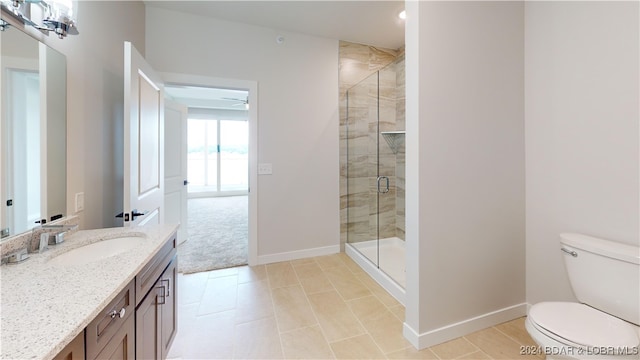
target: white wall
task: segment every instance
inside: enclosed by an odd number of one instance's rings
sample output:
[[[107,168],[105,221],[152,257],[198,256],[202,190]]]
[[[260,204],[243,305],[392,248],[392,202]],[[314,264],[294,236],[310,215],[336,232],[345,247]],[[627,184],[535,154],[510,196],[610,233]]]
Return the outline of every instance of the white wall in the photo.
[[[526,5],[525,19],[526,69],[526,207],[527,301],[531,304],[547,300],[574,300],[559,249],[559,232],[577,232],[640,246],[639,231],[639,78],[639,2],[531,2]]]
[[[82,228],[96,228],[114,226],[114,216],[122,210],[122,147],[123,95],[124,41],[130,41],[144,54],[144,6],[143,2],[123,1],[78,1],[78,26],[80,35],[59,39],[53,35],[43,37],[45,43],[67,56],[67,212],[72,215],[75,209],[75,193],[85,192],[85,211],[80,214]]]
[[[338,41],[291,33],[148,7],[146,13],[146,59],[160,72],[191,74],[212,77],[258,81],[258,163],[273,163],[273,175],[258,177],[258,256],[262,256],[339,245],[338,80]],[[284,35],[285,44],[276,44],[276,35]]]
[[[524,168],[524,7],[522,2],[443,2],[407,2],[406,54],[407,102],[407,195],[407,248],[407,315],[405,333],[415,346],[424,347],[525,314]]]

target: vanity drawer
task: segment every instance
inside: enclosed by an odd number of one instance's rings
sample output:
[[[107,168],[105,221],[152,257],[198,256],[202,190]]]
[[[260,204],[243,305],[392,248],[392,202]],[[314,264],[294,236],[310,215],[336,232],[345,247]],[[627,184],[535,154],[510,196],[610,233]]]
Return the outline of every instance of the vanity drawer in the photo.
[[[135,279],[136,301],[136,307],[141,302],[149,291],[153,288],[155,283],[172,260],[176,253],[176,233],[174,233],[153,258],[138,274]]]
[[[126,321],[135,311],[135,296],[134,294],[135,288],[133,279],[122,292],[105,308],[86,328],[86,359],[94,359],[108,343]]]

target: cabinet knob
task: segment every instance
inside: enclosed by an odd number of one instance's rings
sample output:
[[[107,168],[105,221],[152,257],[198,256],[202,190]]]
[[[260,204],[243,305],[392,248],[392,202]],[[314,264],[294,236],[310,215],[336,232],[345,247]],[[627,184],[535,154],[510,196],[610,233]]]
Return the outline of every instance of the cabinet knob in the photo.
[[[110,315],[112,319],[116,317],[117,315],[119,318],[123,318],[126,312],[126,309],[123,307],[119,312],[115,310],[114,310],[108,314]]]

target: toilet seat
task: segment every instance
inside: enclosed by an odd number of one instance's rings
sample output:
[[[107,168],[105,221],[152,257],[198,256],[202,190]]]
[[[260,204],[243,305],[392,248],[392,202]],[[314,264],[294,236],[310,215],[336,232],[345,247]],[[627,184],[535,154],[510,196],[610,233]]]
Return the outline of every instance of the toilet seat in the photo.
[[[548,336],[568,345],[585,348],[590,347],[610,347],[631,348],[639,345],[640,341],[636,327],[622,320],[583,304],[566,302],[543,302],[532,306],[529,312],[529,318],[533,325]]]

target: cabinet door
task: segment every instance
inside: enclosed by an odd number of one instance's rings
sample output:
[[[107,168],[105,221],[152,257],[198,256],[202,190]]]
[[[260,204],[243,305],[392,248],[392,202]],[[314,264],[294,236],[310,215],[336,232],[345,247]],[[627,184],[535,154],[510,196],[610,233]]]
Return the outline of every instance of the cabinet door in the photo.
[[[115,299],[100,312],[92,322],[88,324],[85,331],[86,337],[86,355],[87,359],[95,359],[97,356],[112,339],[129,317],[132,317],[135,309],[134,303],[135,299],[134,288],[134,282],[132,281],[127,286]]]
[[[135,360],[135,331],[134,316],[128,316],[127,320],[122,325],[102,350],[96,357],[96,359],[121,360]]]
[[[170,264],[163,274],[160,280],[160,285],[166,286],[164,304],[161,305],[161,335],[162,359],[166,359],[171,345],[177,330],[176,294],[177,264],[177,256]]]
[[[165,291],[164,287],[160,285],[160,278],[149,292],[146,298],[143,299],[136,311],[136,359],[161,359],[161,328],[160,324],[161,318],[161,307],[165,297]]]
[[[57,355],[54,358],[54,360],[84,360],[85,358],[84,333],[83,331]]]

